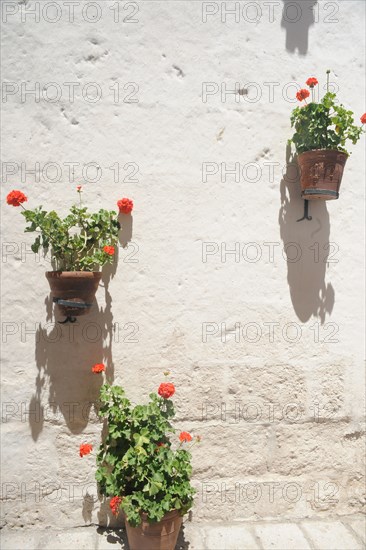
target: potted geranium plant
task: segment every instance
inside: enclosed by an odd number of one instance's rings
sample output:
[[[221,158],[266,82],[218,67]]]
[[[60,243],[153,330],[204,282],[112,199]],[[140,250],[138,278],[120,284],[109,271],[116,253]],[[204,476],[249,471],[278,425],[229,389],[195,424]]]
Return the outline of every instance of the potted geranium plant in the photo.
[[[102,274],[100,270],[105,264],[113,262],[120,226],[117,212],[103,209],[91,214],[82,203],[82,187],[77,185],[77,192],[79,196],[79,203],[72,206],[67,216],[62,219],[54,210],[47,212],[40,206],[33,209],[26,209],[23,205],[28,199],[26,195],[20,191],[14,190],[7,195],[7,203],[15,207],[21,207],[23,215],[27,223],[25,232],[34,232],[38,233],[31,247],[33,252],[37,254],[42,247],[44,254],[50,253],[51,264],[54,270],[45,272],[53,295],[53,301],[57,303],[62,313],[70,319],[87,313],[92,305]],[[126,214],[132,211],[133,203],[130,199],[124,198],[117,202],[120,212]]]
[[[329,92],[329,69],[327,75],[327,89],[323,98],[317,103],[314,99],[314,89],[319,81],[314,77],[309,78],[306,83],[311,91],[311,102],[307,103],[306,99],[310,96],[309,90],[305,88],[298,91],[296,96],[299,101],[305,102],[303,106],[294,108],[291,117],[291,126],[295,128],[295,132],[291,140],[296,149],[300,171],[300,179],[303,198],[309,200],[319,199],[326,200],[338,199],[341,181],[345,164],[350,153],[346,150],[347,140],[356,144],[363,130],[362,126],[355,125],[352,111],[346,109],[343,105],[338,103],[336,93]],[[361,118],[362,125],[366,123],[366,112]]]
[[[102,385],[100,396],[100,416],[106,420],[106,433],[97,456],[97,469],[96,476],[101,494],[110,499],[110,508],[116,516],[121,510],[125,518],[128,539],[131,550],[173,550],[176,544],[183,516],[192,507],[195,491],[190,482],[192,470],[190,448],[201,439],[198,435],[194,440],[189,432],[181,432],[178,438],[170,422],[175,414],[171,398],[176,391],[172,382],[165,382],[159,385],[158,393],[150,393],[148,404],[132,406],[121,386]],[[86,453],[84,443],[80,450],[81,455]]]

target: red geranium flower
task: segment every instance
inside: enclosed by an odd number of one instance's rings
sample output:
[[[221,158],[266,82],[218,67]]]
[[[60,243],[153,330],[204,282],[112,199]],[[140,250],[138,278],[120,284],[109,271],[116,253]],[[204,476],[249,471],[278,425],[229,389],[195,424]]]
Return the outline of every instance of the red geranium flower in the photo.
[[[102,362],[101,364],[95,364],[92,368],[92,372],[95,373],[100,373],[105,371],[105,366]]]
[[[310,93],[307,89],[302,89],[297,92],[296,96],[299,101],[303,101],[304,100],[308,97],[309,97]]]
[[[310,77],[306,82],[307,85],[311,88],[312,88],[316,85],[318,84],[318,80],[314,77]]]
[[[120,213],[128,214],[129,213],[133,210],[133,201],[127,198],[123,198],[117,202],[117,204]]]
[[[173,383],[161,383],[158,389],[158,394],[162,397],[166,399],[170,398],[175,392],[175,387]]]
[[[366,113],[364,113],[361,117],[360,119],[362,123],[362,124],[366,124]]]
[[[116,516],[118,515],[120,507],[120,505],[123,499],[121,498],[123,497],[116,496],[114,497],[112,497],[110,501],[110,506],[112,513]]]
[[[113,246],[109,246],[107,245],[103,247],[103,251],[107,253],[108,255],[113,256],[115,253],[115,247]]]
[[[93,447],[92,445],[88,444],[81,444],[80,447],[80,457],[82,457],[85,455],[87,455],[92,451]]]
[[[25,194],[18,190],[13,190],[7,195],[6,200],[7,200],[7,204],[17,207],[21,205],[21,203],[26,202],[27,198]]]
[[[183,442],[188,442],[192,441],[192,435],[187,432],[181,432],[179,436],[180,441]]]

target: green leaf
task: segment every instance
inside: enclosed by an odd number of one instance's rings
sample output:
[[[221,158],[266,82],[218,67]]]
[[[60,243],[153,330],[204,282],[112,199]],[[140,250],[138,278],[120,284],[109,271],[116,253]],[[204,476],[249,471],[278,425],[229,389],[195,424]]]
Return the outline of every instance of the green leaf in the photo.
[[[151,496],[155,495],[160,491],[162,487],[162,483],[151,481],[149,491],[149,495]]]

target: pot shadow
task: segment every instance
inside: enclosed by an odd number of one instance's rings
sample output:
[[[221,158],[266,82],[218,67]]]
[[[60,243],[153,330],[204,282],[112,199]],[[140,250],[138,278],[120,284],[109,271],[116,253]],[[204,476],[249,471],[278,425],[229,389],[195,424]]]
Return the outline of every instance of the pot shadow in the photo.
[[[315,24],[314,7],[317,3],[317,0],[303,0],[300,2],[294,2],[291,0],[283,0],[284,4],[282,14],[281,27],[286,29],[286,50],[291,53],[295,53],[297,49],[300,55],[306,55],[308,51],[308,41],[309,27]]]
[[[107,541],[109,545],[116,544],[120,545],[124,550],[128,550],[129,548],[126,532],[124,529],[114,529],[110,528],[98,527],[96,530],[98,534],[102,537]]]
[[[91,373],[92,366],[97,363],[104,363],[106,368],[105,378],[108,383],[112,384],[114,380],[114,366],[112,356],[112,347],[115,336],[116,326],[113,321],[112,298],[109,289],[109,283],[116,273],[118,262],[118,247],[114,263],[104,266],[100,287],[104,288],[105,298],[105,308],[99,307],[95,301],[88,315],[77,317],[75,323],[60,324],[55,317],[59,315],[50,295],[45,299],[47,324],[38,326],[35,337],[35,358],[38,371],[35,383],[35,391],[29,403],[29,422],[32,438],[36,441],[42,431],[45,419],[55,420],[55,415],[59,423],[62,416],[72,434],[80,434],[87,425],[91,414],[96,414],[100,388],[104,381],[104,375]],[[44,389],[48,387],[48,404],[44,395]]]
[[[185,531],[184,533],[185,528],[185,524],[183,523],[182,527],[179,534],[176,546],[176,550],[189,550],[190,546],[190,542],[185,538]]]
[[[286,172],[280,184],[281,200],[281,206],[279,212],[280,235],[284,245],[284,249],[287,256],[287,277],[292,303],[297,317],[303,322],[308,321],[312,316],[320,319],[321,324],[325,324],[326,314],[331,315],[335,300],[335,294],[333,286],[325,281],[327,263],[337,260],[328,258],[333,246],[329,241],[330,231],[329,214],[324,200],[309,201],[309,213],[312,218],[311,222],[306,219],[300,222],[296,221],[303,216],[304,202],[301,197],[299,174],[296,154],[291,156],[291,148],[288,144],[286,151]]]

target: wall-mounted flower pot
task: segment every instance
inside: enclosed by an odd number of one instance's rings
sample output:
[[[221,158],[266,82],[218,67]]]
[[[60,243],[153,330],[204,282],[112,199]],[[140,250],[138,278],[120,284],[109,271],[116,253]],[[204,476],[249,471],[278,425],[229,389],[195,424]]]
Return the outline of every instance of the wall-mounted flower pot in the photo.
[[[75,317],[87,314],[92,306],[95,296],[102,274],[101,272],[93,272],[77,271],[73,272],[61,271],[50,271],[45,273],[51,289],[53,300],[58,306],[60,312],[67,317]]]
[[[335,150],[318,149],[320,150],[313,150],[302,153],[298,156],[298,162],[300,170],[300,178],[302,193],[302,198],[308,200],[333,200],[338,199],[339,193],[344,167],[348,157],[348,154]]]
[[[174,550],[176,545],[183,518],[176,509],[166,514],[161,521],[153,523],[148,523],[146,514],[142,514],[142,521],[138,527],[132,527],[126,519],[126,529],[130,550]]]

